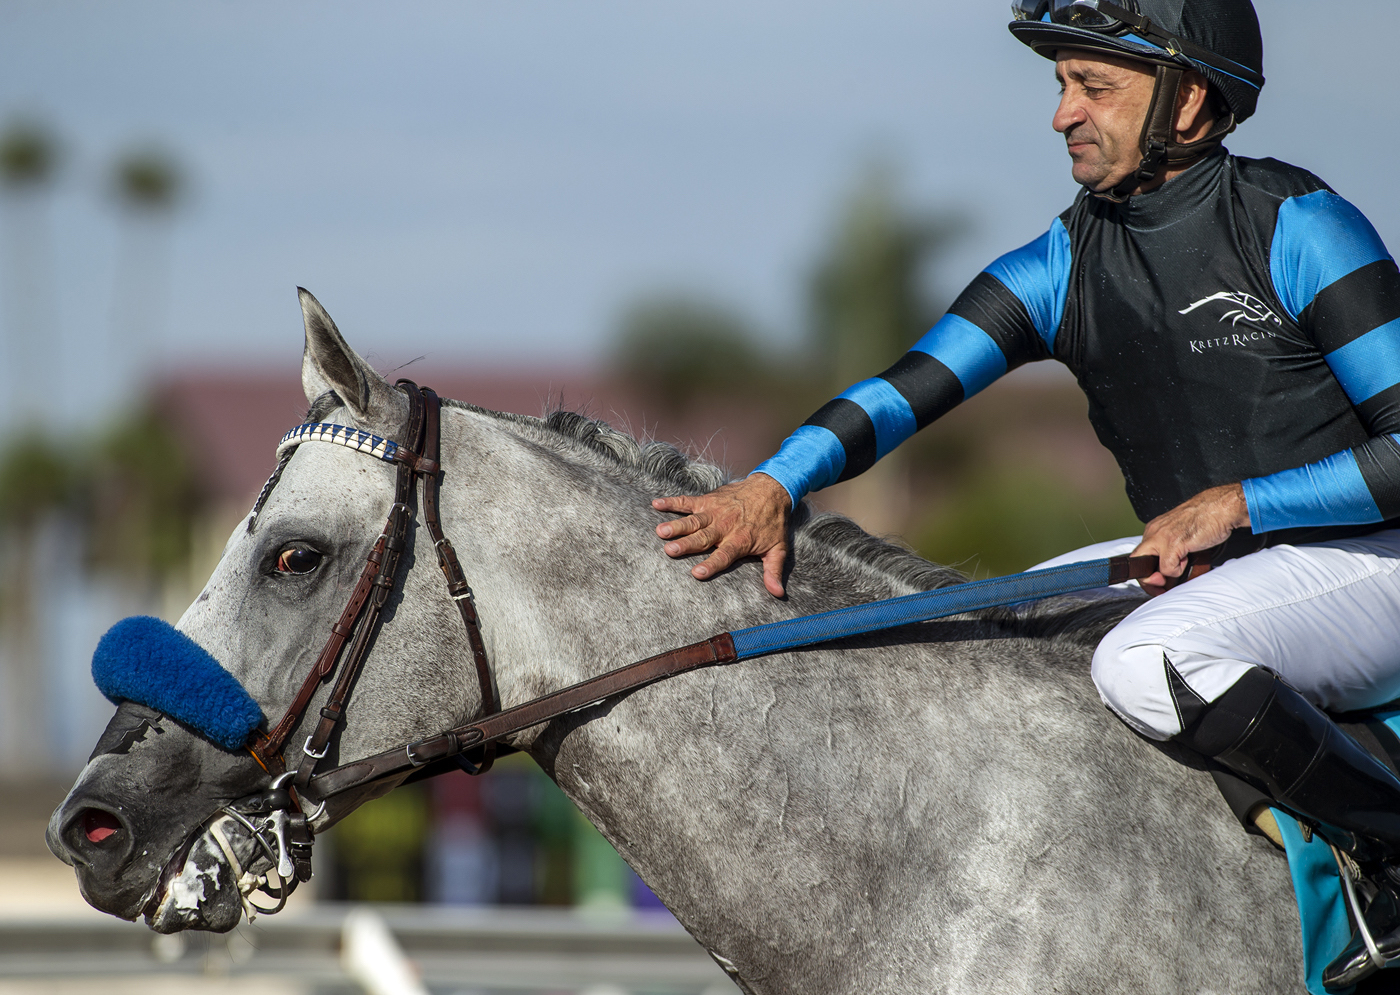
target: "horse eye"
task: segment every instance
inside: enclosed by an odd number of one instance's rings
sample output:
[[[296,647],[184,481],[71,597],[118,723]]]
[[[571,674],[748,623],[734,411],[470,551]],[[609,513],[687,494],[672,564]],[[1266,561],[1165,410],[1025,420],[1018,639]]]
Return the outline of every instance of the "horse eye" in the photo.
[[[296,574],[304,574],[309,573],[318,567],[322,559],[322,554],[318,551],[309,547],[301,546],[294,546],[283,550],[279,555],[276,564],[276,570],[281,573]]]

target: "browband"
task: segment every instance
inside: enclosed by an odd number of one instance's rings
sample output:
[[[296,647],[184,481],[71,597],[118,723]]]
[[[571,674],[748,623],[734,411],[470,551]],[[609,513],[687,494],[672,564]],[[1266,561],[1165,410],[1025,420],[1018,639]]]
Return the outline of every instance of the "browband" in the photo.
[[[302,424],[286,432],[276,448],[279,456],[285,451],[306,442],[323,442],[337,444],[388,462],[394,462],[398,457],[399,446],[394,441],[382,438],[367,431],[332,423],[319,422]]]

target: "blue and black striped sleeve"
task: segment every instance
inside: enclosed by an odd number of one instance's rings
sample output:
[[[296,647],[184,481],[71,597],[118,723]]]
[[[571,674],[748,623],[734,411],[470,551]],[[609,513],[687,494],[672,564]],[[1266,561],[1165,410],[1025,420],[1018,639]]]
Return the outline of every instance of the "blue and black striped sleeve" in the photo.
[[[1400,348],[1400,272],[1377,233],[1357,208],[1328,190],[1288,199],[1280,207],[1271,252],[1272,279],[1282,304],[1312,338],[1371,437],[1366,443],[1307,465],[1243,481],[1253,532],[1264,532],[1282,528],[1375,523],[1400,516]]]
[[[859,382],[822,407],[783,443],[779,452],[752,471],[771,475],[786,488],[795,507],[805,494],[860,474],[914,433],[1018,365],[1052,355],[1067,296],[1071,258],[1070,239],[1062,222],[1057,219],[1043,237],[1002,257],[971,282],[940,321],[894,365],[876,377]]]

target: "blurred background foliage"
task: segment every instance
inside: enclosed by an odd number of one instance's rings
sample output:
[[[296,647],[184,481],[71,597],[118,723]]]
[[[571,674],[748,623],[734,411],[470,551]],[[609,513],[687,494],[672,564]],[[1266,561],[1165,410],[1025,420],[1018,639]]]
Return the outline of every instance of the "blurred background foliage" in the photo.
[[[650,295],[629,306],[622,316],[610,359],[621,378],[644,386],[669,411],[685,411],[701,396],[729,396],[770,389],[784,378],[775,358],[763,352],[757,330],[734,308],[697,295],[673,292]]]
[[[895,171],[886,163],[868,165],[839,214],[838,220],[816,265],[809,286],[809,340],[812,358],[833,389],[838,391],[885,368],[933,325],[944,309],[928,292],[930,270],[941,254],[951,248],[970,225],[958,213],[915,210],[900,200]]]
[[[166,422],[150,409],[143,409],[115,424],[97,438],[78,478],[83,484],[80,512],[90,536],[92,562],[109,569],[119,569],[150,578],[160,578],[185,566],[191,550],[192,527],[201,509],[202,497],[187,451]]]
[[[0,180],[10,187],[31,187],[46,183],[52,176],[60,159],[58,142],[52,131],[42,123],[24,117],[11,123],[0,136]]]
[[[192,526],[202,507],[202,495],[185,448],[153,410],[141,409],[91,436],[65,437],[47,435],[32,427],[6,441],[0,449],[0,512],[9,530],[22,533],[32,530],[47,516],[59,516],[85,538],[90,565],[142,582],[155,583],[186,566],[191,550]]]

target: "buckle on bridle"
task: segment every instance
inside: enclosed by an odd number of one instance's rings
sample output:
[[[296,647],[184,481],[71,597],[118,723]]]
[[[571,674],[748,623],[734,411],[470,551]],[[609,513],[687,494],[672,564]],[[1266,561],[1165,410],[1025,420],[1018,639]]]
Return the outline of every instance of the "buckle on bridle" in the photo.
[[[308,736],[303,746],[303,752],[305,756],[314,760],[319,760],[325,757],[329,748],[329,742],[323,745],[319,753],[313,752],[310,747],[314,735]]]
[[[457,754],[460,750],[458,738],[450,731],[433,738],[407,744],[404,748],[407,761],[415,768],[422,767],[434,762]],[[421,757],[414,752],[414,747],[429,747],[434,744],[444,747],[439,750],[430,750],[426,756]]]

